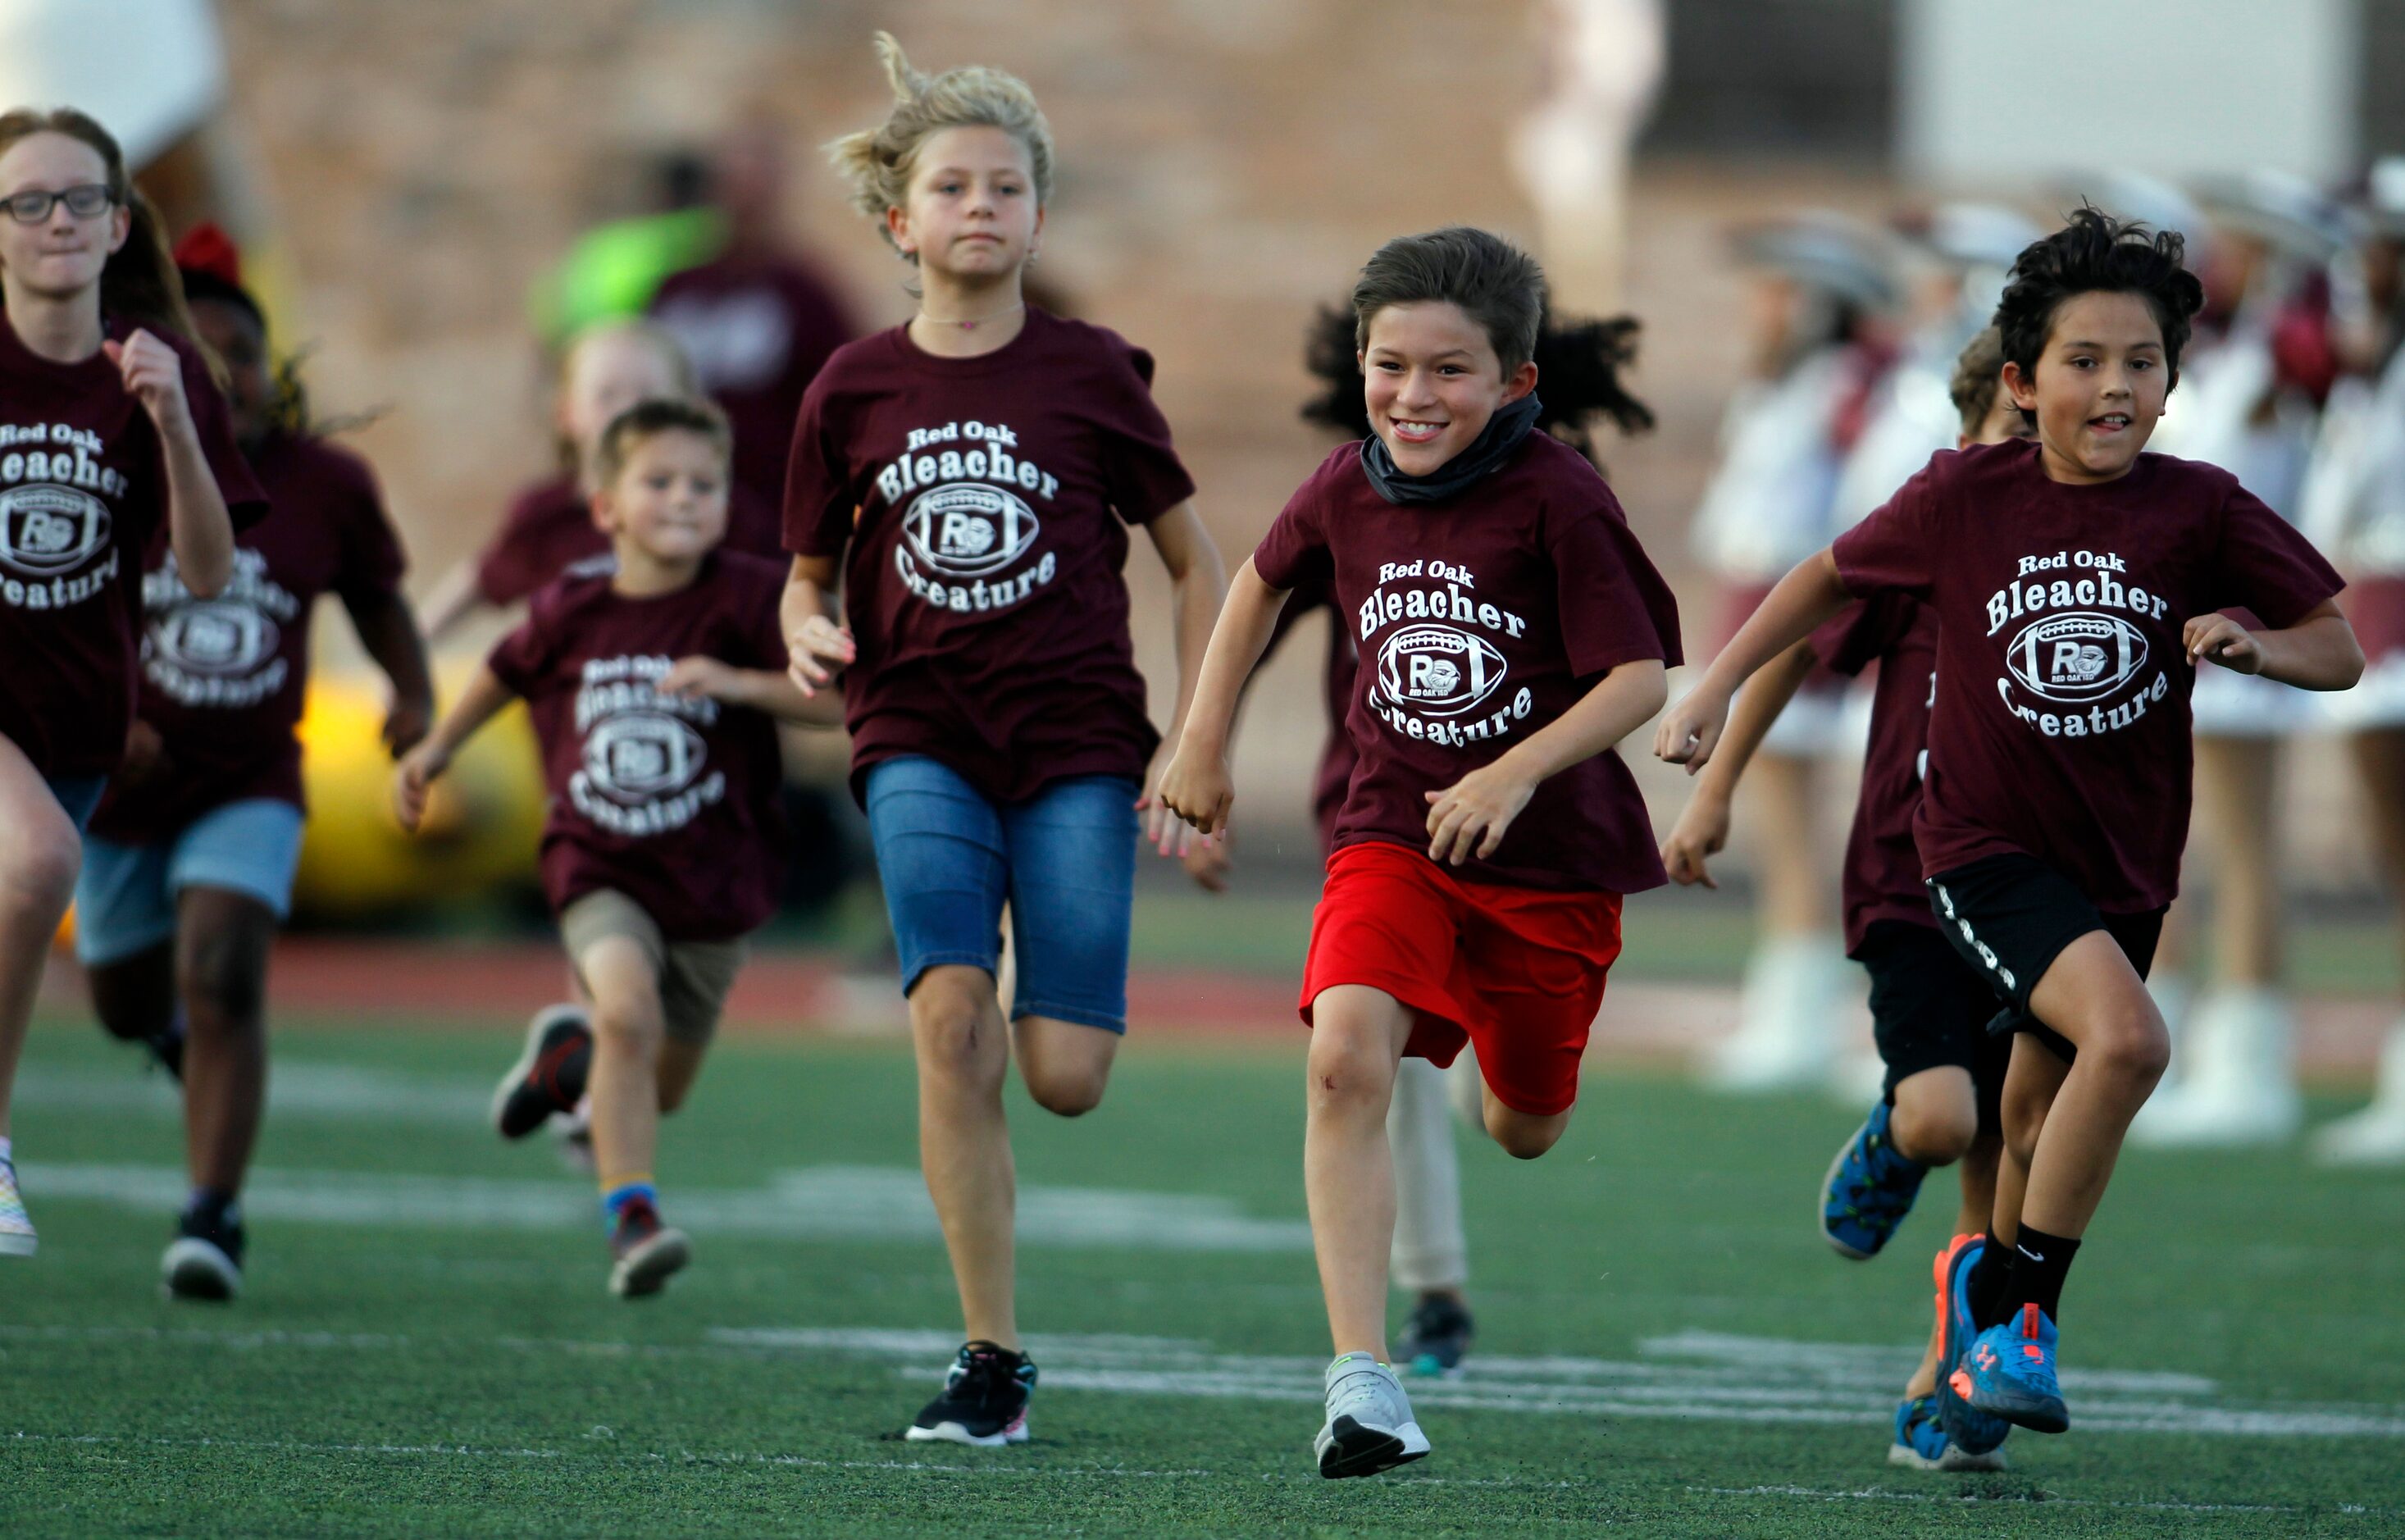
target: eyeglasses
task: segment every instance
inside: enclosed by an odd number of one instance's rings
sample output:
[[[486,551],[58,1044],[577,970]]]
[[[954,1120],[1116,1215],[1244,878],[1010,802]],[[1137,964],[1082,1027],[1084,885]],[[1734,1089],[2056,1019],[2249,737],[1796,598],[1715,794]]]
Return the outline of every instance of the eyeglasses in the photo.
[[[73,217],[89,219],[106,211],[117,202],[110,188],[103,184],[83,184],[57,191],[36,190],[24,191],[0,199],[0,205],[16,222],[31,225],[43,223],[49,219],[56,205],[63,203]]]

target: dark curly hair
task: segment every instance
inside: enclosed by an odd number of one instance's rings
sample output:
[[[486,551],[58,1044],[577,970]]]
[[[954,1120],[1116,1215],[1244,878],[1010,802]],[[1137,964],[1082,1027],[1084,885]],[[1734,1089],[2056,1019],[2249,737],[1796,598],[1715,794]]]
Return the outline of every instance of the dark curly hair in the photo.
[[[2193,318],[2205,304],[2202,284],[2184,267],[2185,237],[2178,232],[2151,230],[2142,222],[2117,220],[2091,205],[2082,205],[2060,231],[2030,245],[2018,255],[1992,318],[2002,336],[2004,360],[2016,364],[2025,376],[2032,374],[2062,303],[2089,291],[2140,294],[2147,302],[2160,328],[2170,381],[2176,386],[2180,356],[2190,336]]]
[[[1655,420],[1651,409],[1624,387],[1620,372],[1635,362],[1639,322],[1630,317],[1555,322],[1549,315],[1540,318],[1531,356],[1539,370],[1540,426],[1595,461],[1589,424],[1597,417],[1609,418],[1622,434],[1631,436],[1652,430]],[[1350,306],[1328,306],[1319,310],[1306,337],[1306,364],[1324,389],[1306,403],[1300,415],[1354,440],[1371,433],[1357,350],[1357,318]]]

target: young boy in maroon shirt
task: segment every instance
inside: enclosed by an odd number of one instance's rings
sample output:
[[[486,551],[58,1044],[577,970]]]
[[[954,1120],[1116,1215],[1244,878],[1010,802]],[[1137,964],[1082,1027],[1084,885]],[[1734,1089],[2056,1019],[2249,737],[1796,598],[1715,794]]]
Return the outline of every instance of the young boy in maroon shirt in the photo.
[[[609,1288],[625,1298],[654,1293],[689,1259],[686,1236],[662,1224],[652,1174],[659,1115],[677,1109],[692,1086],[750,934],[772,913],[781,871],[780,756],[773,719],[824,720],[786,677],[779,611],[783,573],[773,562],[719,548],[726,528],[729,438],[723,415],[704,403],[656,399],[627,409],[600,436],[595,517],[610,534],[617,562],[610,575],[564,579],[536,595],[527,621],[499,643],[434,733],[401,763],[395,783],[396,812],[406,828],[419,825],[431,784],[474,731],[514,699],[528,703],[552,794],[540,869],[568,951],[593,1005],[592,1020],[540,1017],[500,1095],[503,1130],[529,1131],[590,1093],[592,1136],[614,1262]]]
[[[1959,1163],[1962,1196],[1955,1234],[1966,1244],[1990,1222],[2000,1147],[1999,1103],[2011,1041],[1985,1030],[1996,1009],[1983,971],[1965,963],[1943,936],[1929,905],[1912,834],[1934,685],[1938,625],[1929,608],[1905,593],[1887,593],[1849,606],[1770,664],[1737,699],[1728,728],[1661,853],[1673,882],[1713,886],[1707,864],[1727,842],[1732,795],[1754,751],[1794,692],[1817,666],[1851,677],[1875,666],[1877,676],[1860,797],[1846,853],[1843,885],[1847,951],[1869,972],[1876,1042],[1887,1070],[1881,1099],[1831,1164],[1821,1193],[1821,1234],[1840,1254],[1862,1261],[1879,1252],[1907,1213],[1929,1167]],[[1943,1334],[1933,1329],[1924,1360],[1910,1376],[1896,1416],[1890,1462],[1925,1469],[2003,1469],[2003,1420],[1951,1440],[1942,1423],[1936,1386]],[[2028,436],[2031,430],[2002,387],[2003,337],[1990,326],[1962,351],[1950,389],[1961,424],[1957,448]],[[1938,1256],[1941,1276],[1952,1247]]]
[[[1973,1412],[2047,1433],[2069,1426],[2054,1365],[2060,1288],[2130,1126],[2168,1062],[2168,1032],[2144,985],[2187,832],[2191,760],[2187,702],[2200,660],[2321,691],[2348,688],[2361,672],[2362,654],[2335,602],[2341,580],[2302,537],[2218,468],[2141,452],[2162,410],[2203,293],[2182,265],[2184,241],[2082,208],[2063,230],[2022,252],[1998,308],[2006,388],[2038,438],[1940,454],[1882,509],[1787,575],[1656,733],[1658,755],[1700,769],[1716,749],[1736,687],[1853,599],[1905,592],[1939,619],[1938,666],[1915,841],[1943,933],[2005,1004],[1996,1028],[2018,1033],[2003,1099],[2004,1143],[1994,1217],[1982,1245],[1960,1247],[1941,1279],[1943,1414],[1950,1434]]]
[[[1595,469],[1570,446],[1538,431],[1534,346],[1544,305],[1544,278],[1531,259],[1484,231],[1456,228],[1391,241],[1366,266],[1353,293],[1372,437],[1341,448],[1300,488],[1232,584],[1160,798],[1206,836],[1223,827],[1233,798],[1225,748],[1235,701],[1293,587],[1331,579],[1364,662],[1345,723],[1357,754],[1315,922],[1300,1009],[1312,1027],[1304,1178],[1336,1356],[1325,1378],[1327,1418],[1314,1448],[1323,1476],[1368,1476],[1425,1455],[1429,1447],[1385,1358],[1386,1268],[1396,1208],[1385,1121],[1399,1059],[1413,1053],[1443,1065],[1474,1042],[1488,1132],[1513,1155],[1533,1159],[1559,1139],[1576,1097],[1578,1064],[1618,945],[1621,896],[1665,881],[1641,798],[1611,745],[1659,710],[1678,647],[1676,606]]]

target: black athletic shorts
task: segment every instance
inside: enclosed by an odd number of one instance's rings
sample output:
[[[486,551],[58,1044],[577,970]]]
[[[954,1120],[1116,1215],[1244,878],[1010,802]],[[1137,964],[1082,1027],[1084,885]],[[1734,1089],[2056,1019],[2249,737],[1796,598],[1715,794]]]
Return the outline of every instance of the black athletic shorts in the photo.
[[[2076,1059],[2074,1044],[2030,1015],[2030,995],[2055,959],[2074,941],[2091,931],[2106,930],[2119,945],[2142,981],[2149,973],[2166,911],[2119,914],[2101,913],[2067,878],[2032,855],[2010,853],[1982,858],[1926,881],[1944,935],[1965,962],[1978,969],[2004,1008],[1988,1024],[1990,1033],[2031,1033],[2067,1064]]]
[[[1896,1086],[1911,1076],[1935,1067],[1957,1067],[1973,1076],[1981,1129],[1996,1129],[2002,1085],[2010,1056],[2011,1038],[1986,1030],[1998,1003],[1982,971],[1967,965],[1939,931],[1928,925],[1890,919],[1871,923],[1855,955],[1871,976],[1870,1004],[1878,1050],[1886,1067],[1883,1097],[1892,1107]]]

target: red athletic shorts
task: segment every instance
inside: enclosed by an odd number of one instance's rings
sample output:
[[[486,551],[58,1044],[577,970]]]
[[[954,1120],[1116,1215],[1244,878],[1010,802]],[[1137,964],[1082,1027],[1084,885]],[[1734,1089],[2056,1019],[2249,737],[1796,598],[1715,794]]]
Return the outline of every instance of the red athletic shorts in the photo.
[[[1535,1117],[1568,1110],[1577,1097],[1580,1061],[1620,947],[1621,895],[1605,892],[1560,893],[1461,880],[1417,850],[1374,841],[1347,846],[1330,856],[1324,894],[1316,906],[1299,1010],[1307,1024],[1319,993],[1337,984],[1365,985],[1389,994],[1413,1012],[1415,1024],[1405,1053],[1448,1066],[1468,1041],[1488,1087],[1505,1106]]]

